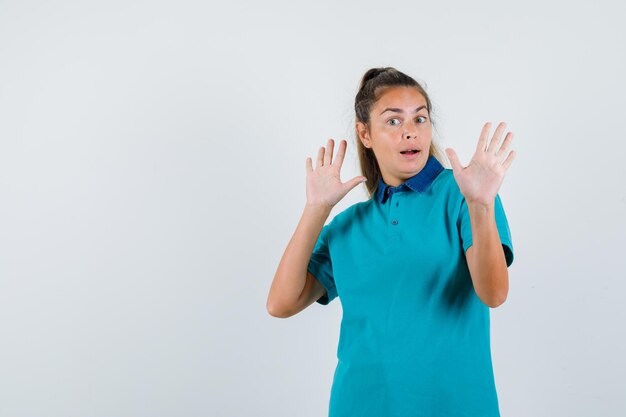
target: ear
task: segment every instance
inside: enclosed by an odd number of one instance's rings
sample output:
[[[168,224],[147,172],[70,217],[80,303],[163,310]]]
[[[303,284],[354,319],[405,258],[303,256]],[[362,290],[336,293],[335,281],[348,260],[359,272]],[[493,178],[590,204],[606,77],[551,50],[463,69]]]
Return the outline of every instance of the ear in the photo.
[[[356,122],[356,128],[358,135],[358,137],[362,144],[367,148],[371,148],[371,140],[369,134],[369,132],[365,123],[361,122]]]

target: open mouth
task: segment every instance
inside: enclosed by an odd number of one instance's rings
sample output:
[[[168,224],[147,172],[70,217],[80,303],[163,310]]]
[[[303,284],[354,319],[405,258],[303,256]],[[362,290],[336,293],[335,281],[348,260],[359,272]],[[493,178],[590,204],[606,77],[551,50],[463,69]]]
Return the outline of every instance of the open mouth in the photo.
[[[400,153],[405,154],[414,154],[420,151],[417,150],[415,149],[411,150],[409,150],[400,152]]]

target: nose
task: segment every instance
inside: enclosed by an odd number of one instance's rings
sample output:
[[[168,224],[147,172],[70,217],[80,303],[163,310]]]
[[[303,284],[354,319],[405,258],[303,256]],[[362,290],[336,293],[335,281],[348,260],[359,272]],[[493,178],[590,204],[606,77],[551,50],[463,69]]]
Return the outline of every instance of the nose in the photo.
[[[409,141],[411,138],[416,139],[417,139],[417,135],[416,130],[411,127],[409,127],[404,133],[404,138],[408,139]]]
[[[416,126],[416,124],[409,122],[404,125],[404,138],[409,140],[412,139],[418,139],[418,135],[419,127],[421,126]]]

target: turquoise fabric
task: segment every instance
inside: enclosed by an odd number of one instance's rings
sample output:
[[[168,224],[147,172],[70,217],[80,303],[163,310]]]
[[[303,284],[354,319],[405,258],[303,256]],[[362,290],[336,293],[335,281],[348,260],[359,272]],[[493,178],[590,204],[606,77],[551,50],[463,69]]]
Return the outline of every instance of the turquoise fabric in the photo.
[[[450,170],[444,167],[431,155],[424,169],[399,187],[390,187],[382,182],[377,194],[366,201],[355,204],[336,215],[320,232],[308,268],[327,290],[317,303],[325,305],[339,297],[343,309],[335,370],[329,404],[329,417],[499,417],[499,408],[490,352],[490,308],[481,301],[474,290],[464,251],[472,244],[471,226],[467,205]],[[507,265],[511,265],[514,257],[510,231],[500,196],[495,197],[495,218]]]

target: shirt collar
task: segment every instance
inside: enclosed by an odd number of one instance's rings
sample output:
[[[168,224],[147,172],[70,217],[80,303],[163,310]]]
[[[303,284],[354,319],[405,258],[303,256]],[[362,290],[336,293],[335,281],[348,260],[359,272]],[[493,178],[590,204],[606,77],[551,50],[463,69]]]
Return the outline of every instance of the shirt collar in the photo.
[[[444,168],[436,158],[432,155],[430,155],[423,169],[415,175],[396,187],[390,186],[383,181],[382,176],[379,178],[378,187],[376,193],[376,198],[382,205],[387,201],[388,196],[398,191],[409,189],[413,191],[421,192],[425,191],[432,182]]]

